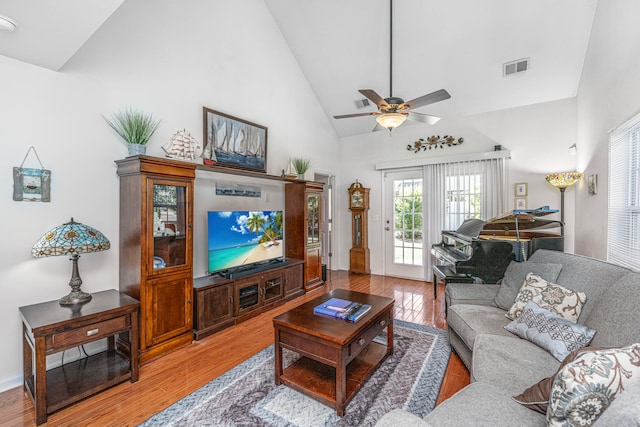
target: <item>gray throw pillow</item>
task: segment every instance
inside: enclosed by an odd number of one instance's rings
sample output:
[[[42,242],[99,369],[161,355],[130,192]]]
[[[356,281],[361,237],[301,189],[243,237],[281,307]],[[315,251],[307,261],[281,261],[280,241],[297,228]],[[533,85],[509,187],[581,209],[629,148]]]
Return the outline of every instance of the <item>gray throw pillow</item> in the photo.
[[[526,305],[521,316],[503,327],[508,331],[539,346],[547,351],[558,360],[562,361],[573,351],[588,345],[596,331],[580,324],[574,323],[538,306],[535,302],[529,301]]]
[[[507,268],[502,283],[494,300],[495,305],[500,308],[507,311],[512,307],[520,290],[523,285],[528,274],[532,273],[549,282],[555,283],[558,276],[562,268],[562,264],[526,262],[520,262],[512,261]]]

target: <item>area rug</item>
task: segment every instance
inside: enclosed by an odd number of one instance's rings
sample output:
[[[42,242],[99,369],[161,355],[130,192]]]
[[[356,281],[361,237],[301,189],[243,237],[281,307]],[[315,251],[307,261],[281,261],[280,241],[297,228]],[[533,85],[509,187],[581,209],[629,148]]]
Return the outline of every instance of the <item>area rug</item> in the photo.
[[[394,352],[378,368],[348,405],[344,417],[338,417],[334,410],[284,385],[276,386],[274,380],[274,350],[272,345],[252,357],[146,421],[141,426],[273,426],[300,427],[331,426],[372,426],[386,413],[393,409],[402,408],[422,418],[434,408],[450,355],[450,348],[445,330],[396,320],[394,322]],[[283,357],[285,365],[292,363],[299,355],[283,349]]]

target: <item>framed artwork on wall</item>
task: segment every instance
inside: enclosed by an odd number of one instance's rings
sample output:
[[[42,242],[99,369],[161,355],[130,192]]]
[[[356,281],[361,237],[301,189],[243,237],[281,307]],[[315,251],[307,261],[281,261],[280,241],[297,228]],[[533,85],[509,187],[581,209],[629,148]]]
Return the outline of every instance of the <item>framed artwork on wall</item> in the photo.
[[[215,194],[218,195],[230,196],[253,197],[261,197],[261,187],[258,185],[253,185],[232,183],[222,182],[215,182]]]
[[[514,191],[515,197],[526,197],[528,192],[528,184],[526,183],[518,183],[514,184]]]
[[[515,198],[514,203],[514,208],[517,210],[523,210],[527,209],[527,198]]]
[[[223,166],[261,172],[266,172],[267,140],[267,127],[263,126],[213,110],[203,107],[203,141],[204,145],[203,156],[205,163],[211,163]]]

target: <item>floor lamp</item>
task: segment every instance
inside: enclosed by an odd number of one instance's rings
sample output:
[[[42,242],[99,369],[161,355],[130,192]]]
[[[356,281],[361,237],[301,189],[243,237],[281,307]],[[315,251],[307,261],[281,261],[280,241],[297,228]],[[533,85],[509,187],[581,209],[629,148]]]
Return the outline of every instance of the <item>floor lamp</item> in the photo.
[[[578,181],[582,176],[582,174],[577,172],[564,172],[560,173],[553,173],[546,176],[546,180],[552,185],[560,190],[561,196],[561,207],[560,211],[562,224],[561,233],[564,234],[564,200],[565,192],[566,188],[572,185]]]

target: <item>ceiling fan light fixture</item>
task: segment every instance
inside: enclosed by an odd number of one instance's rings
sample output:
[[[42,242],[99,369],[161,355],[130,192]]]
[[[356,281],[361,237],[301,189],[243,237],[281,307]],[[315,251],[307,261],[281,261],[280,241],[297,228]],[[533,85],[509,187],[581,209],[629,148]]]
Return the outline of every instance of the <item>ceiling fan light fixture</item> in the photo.
[[[17,25],[15,21],[7,16],[0,14],[0,31],[12,32],[16,29]]]
[[[401,125],[406,119],[406,115],[398,113],[386,113],[376,117],[376,121],[383,127],[387,129],[391,130]]]

